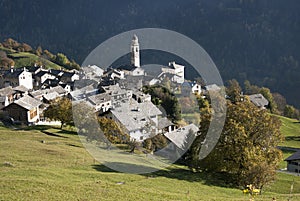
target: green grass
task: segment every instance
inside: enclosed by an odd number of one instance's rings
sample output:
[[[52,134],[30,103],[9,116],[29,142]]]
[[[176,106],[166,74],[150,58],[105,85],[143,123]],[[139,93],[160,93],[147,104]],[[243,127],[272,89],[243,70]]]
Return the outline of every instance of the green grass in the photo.
[[[17,68],[27,66],[31,66],[38,62],[42,63],[45,68],[52,69],[59,69],[62,67],[48,60],[31,53],[27,52],[19,52],[17,53],[13,53],[9,54],[9,58],[10,56],[15,62],[15,67]]]
[[[285,137],[285,141],[280,145],[283,146],[295,148],[300,148],[300,124],[298,120],[288,118],[280,116],[278,116],[282,122],[281,131]]]
[[[140,175],[121,173],[116,172],[96,162],[82,146],[77,135],[72,132],[66,131],[62,131],[56,128],[46,127],[31,128],[26,130],[11,130],[0,126],[0,200],[126,200],[203,200],[207,201],[217,200],[228,201],[249,200],[248,195],[243,195],[241,190],[232,188],[214,176],[201,173],[195,173],[188,171],[185,167],[174,165],[166,170],[162,170],[158,172],[145,175]],[[279,173],[277,181],[264,189],[264,193],[255,200],[264,200],[268,201],[275,197],[279,200],[285,200],[289,197],[290,185],[295,179],[293,200],[300,200],[300,177]],[[40,132],[45,129],[50,132],[54,132],[55,136],[50,136]],[[118,182],[125,182],[119,186]]]
[[[7,53],[8,54],[17,52],[15,50],[3,47],[0,46],[0,50],[1,50]]]

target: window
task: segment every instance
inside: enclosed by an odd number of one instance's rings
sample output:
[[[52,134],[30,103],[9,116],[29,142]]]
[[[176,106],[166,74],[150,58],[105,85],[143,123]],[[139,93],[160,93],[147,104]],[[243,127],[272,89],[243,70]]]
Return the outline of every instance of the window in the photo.
[[[33,117],[37,116],[37,109],[36,108],[30,111],[30,119],[35,118]]]

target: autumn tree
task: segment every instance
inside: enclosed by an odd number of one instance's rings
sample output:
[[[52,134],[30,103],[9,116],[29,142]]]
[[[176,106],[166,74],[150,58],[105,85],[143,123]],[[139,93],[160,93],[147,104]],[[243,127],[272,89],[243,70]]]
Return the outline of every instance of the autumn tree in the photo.
[[[123,143],[127,143],[130,141],[130,137],[124,130],[124,129],[113,120],[108,118],[103,117],[99,117],[98,120],[100,127],[102,131],[108,140],[112,143],[119,143],[119,144]]]
[[[228,87],[226,89],[226,93],[230,100],[234,102],[240,102],[242,97],[241,96],[242,90],[237,80],[233,79],[234,80],[229,80],[228,83]]]
[[[286,105],[284,109],[284,112],[283,113],[285,117],[293,118],[295,119],[299,119],[300,117],[299,110],[298,110],[294,107],[290,105]]]
[[[60,65],[64,66],[70,63],[69,59],[64,54],[60,53],[59,52],[56,56],[55,62]]]
[[[41,56],[43,52],[43,50],[41,46],[38,46],[35,51],[35,53],[37,56]]]
[[[269,105],[268,108],[269,108],[271,113],[276,114],[278,114],[278,111],[276,102],[275,102],[272,94],[269,88],[263,87],[261,88],[260,89],[260,93],[269,101]]]
[[[61,130],[63,127],[63,125],[72,123],[73,119],[72,114],[72,104],[70,100],[70,99],[63,97],[64,98],[59,98],[52,101],[48,108],[45,110],[44,115],[45,117],[50,119],[51,120],[60,121],[61,123]]]
[[[228,101],[227,111],[225,124],[219,140],[216,146],[210,154],[205,158],[199,161],[199,152],[203,147],[205,138],[210,122],[210,110],[207,104],[202,108],[205,112],[201,119],[200,134],[194,142],[190,150],[189,165],[193,169],[212,172],[226,172],[232,176],[228,179],[229,182],[233,182],[238,185],[254,184],[256,187],[261,188],[267,183],[274,179],[274,176],[279,163],[282,157],[280,150],[276,148],[283,138],[280,132],[280,121],[278,118],[271,115],[266,111],[257,109],[248,99],[242,102],[232,103]]]

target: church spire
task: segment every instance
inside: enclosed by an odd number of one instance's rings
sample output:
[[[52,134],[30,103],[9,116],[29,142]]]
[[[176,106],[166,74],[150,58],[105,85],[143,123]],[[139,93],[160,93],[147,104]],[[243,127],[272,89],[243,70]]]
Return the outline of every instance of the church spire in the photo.
[[[131,50],[131,65],[133,65],[137,67],[140,67],[140,54],[139,45],[138,38],[134,33],[133,39],[132,37]]]

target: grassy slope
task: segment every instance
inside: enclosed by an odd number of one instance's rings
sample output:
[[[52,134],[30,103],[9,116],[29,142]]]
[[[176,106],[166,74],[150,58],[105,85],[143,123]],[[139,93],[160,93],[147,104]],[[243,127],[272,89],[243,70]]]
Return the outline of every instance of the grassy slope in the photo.
[[[12,53],[8,55],[15,61],[15,67],[17,68],[27,66],[31,66],[35,64],[33,63],[40,62],[47,68],[52,69],[59,69],[62,67],[44,58],[38,56],[34,54],[26,52],[19,52],[17,53]]]
[[[298,120],[291,119],[284,117],[279,116],[282,122],[281,130],[285,137],[285,142],[282,143],[282,146],[297,148],[300,148],[300,124]]]
[[[213,180],[210,176],[200,173],[192,173],[181,167],[175,166],[171,167],[169,171],[162,171],[152,174],[153,177],[148,177],[144,175],[137,175],[114,172],[105,167],[95,162],[91,156],[83,149],[77,136],[71,133],[68,134],[55,129],[50,129],[61,137],[46,135],[37,130],[25,131],[15,131],[0,127],[0,171],[0,200],[116,200],[221,200],[225,201],[242,200],[249,200],[248,196],[242,194],[241,190],[225,187],[217,180]],[[273,184],[265,189],[265,193],[256,199],[269,201],[274,196],[281,200],[287,200],[291,182],[295,179],[294,190],[294,200],[300,200],[300,178],[294,176],[282,174],[278,174],[278,180]],[[122,185],[118,185],[117,182],[126,182]]]

